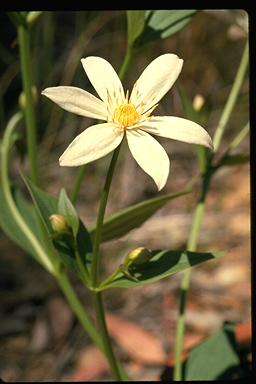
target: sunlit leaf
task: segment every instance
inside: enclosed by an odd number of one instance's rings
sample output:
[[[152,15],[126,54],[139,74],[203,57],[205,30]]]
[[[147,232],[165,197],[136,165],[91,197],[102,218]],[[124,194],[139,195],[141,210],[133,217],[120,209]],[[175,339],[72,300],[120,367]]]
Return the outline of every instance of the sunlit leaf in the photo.
[[[105,219],[103,227],[102,236],[102,241],[108,241],[113,239],[119,237],[123,236],[131,230],[138,227],[142,224],[169,201],[180,196],[183,196],[191,191],[186,190],[178,193],[173,193],[150,199],[131,206],[120,211],[116,213]],[[88,230],[93,238],[95,231],[95,226]]]
[[[241,374],[240,360],[239,357],[235,338],[234,325],[230,324],[225,324],[224,326],[200,344],[190,351],[188,359],[185,365],[185,381],[197,381],[204,380],[208,381],[229,380],[235,380],[240,378]]]
[[[129,10],[131,11],[127,11],[127,14],[128,44],[131,47],[136,40],[141,34],[144,28],[145,22],[145,11],[143,10]]]
[[[210,252],[204,253],[185,251],[179,251],[161,250],[159,251],[153,251],[153,257],[147,262],[143,264],[134,264],[133,268],[129,268],[129,272],[135,279],[131,279],[126,275],[121,272],[116,275],[113,280],[105,285],[102,283],[101,287],[102,289],[118,287],[121,288],[125,288],[134,287],[147,284],[152,283],[178,272],[180,272],[186,269],[194,266],[206,261],[213,260],[224,255],[224,252]]]
[[[180,30],[189,22],[191,18],[196,12],[196,10],[150,10],[145,12],[145,25],[143,29],[138,36],[134,41],[134,46],[140,46],[153,41],[163,39],[169,37]]]

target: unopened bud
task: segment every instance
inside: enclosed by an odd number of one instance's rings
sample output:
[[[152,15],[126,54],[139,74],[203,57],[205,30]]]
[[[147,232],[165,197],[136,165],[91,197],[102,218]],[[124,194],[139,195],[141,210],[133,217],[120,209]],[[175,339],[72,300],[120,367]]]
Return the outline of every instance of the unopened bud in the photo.
[[[195,95],[195,96],[193,100],[193,109],[198,112],[201,110],[205,102],[205,100],[203,96],[199,94]]]
[[[58,214],[54,214],[49,217],[49,218],[53,230],[58,233],[66,233],[69,231],[69,227],[68,223],[66,219],[63,215]]]
[[[21,93],[19,97],[19,104],[21,109],[25,109],[26,107],[26,96],[24,92],[21,92]],[[35,86],[32,86],[32,96],[34,104],[36,104],[38,100],[38,96],[37,89]]]
[[[153,255],[152,256],[152,252],[148,249],[143,247],[138,247],[130,252],[126,257],[125,259],[125,263],[126,265],[130,265],[131,263],[136,264],[143,264],[151,259]]]

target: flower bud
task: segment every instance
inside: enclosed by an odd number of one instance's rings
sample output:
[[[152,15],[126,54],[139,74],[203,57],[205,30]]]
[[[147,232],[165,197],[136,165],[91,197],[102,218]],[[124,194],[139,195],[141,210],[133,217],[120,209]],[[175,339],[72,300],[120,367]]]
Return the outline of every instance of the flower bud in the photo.
[[[66,219],[63,215],[58,214],[54,214],[49,217],[49,218],[53,230],[58,233],[66,233],[69,231],[69,227],[68,223]]]
[[[199,94],[195,95],[195,96],[193,100],[193,107],[195,111],[199,112],[202,108],[205,102],[205,100],[203,96]]]
[[[142,264],[150,260],[152,256],[153,256],[151,251],[148,249],[143,247],[139,247],[129,252],[125,259],[125,263],[126,265],[130,265],[131,263],[139,265],[140,264]]]
[[[21,92],[19,96],[19,105],[21,109],[25,109],[26,107],[26,96],[24,92]],[[34,104],[36,104],[38,100],[37,88],[34,86],[32,86],[32,96]]]

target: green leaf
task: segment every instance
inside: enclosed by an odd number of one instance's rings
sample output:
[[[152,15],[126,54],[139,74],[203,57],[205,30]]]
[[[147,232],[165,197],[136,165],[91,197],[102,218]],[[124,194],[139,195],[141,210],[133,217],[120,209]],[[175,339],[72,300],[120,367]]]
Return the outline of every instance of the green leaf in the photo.
[[[239,379],[241,374],[240,362],[235,337],[234,326],[231,324],[225,324],[224,326],[192,350],[185,365],[185,381],[197,381],[204,380],[208,381],[219,380],[228,380],[226,379],[234,380]]]
[[[79,227],[79,219],[76,211],[73,205],[67,195],[65,190],[61,189],[58,202],[58,213],[64,216],[68,223],[72,229],[74,237],[77,235]]]
[[[224,157],[221,161],[220,163],[221,165],[230,166],[234,166],[247,163],[250,159],[250,158],[249,154],[245,154],[240,153],[236,154],[232,154],[234,155],[229,154],[225,156]]]
[[[78,232],[76,238],[77,249],[81,258],[85,265],[86,265],[91,263],[92,249],[92,245],[91,238],[89,234],[89,233],[84,225],[80,219],[79,223],[79,227]]]
[[[152,11],[146,11],[145,15],[146,19],[146,23],[142,34],[134,41],[134,45],[139,46],[156,40],[163,39],[169,37],[181,29],[189,22],[191,18],[196,12],[196,10],[154,10]]]
[[[105,219],[102,232],[102,241],[108,241],[113,239],[119,237],[123,236],[131,230],[138,227],[142,224],[169,201],[180,196],[182,196],[190,192],[189,190],[187,190],[177,193],[173,193],[150,199],[131,206],[120,211],[116,213]],[[88,230],[93,238],[95,231],[95,226]]]
[[[129,279],[128,276],[121,273],[116,274],[112,281],[104,285],[104,281],[100,286],[101,290],[108,288],[124,288],[135,287],[155,282],[166,277],[206,261],[215,259],[224,255],[224,252],[216,252],[212,253],[210,252],[204,253],[185,251],[156,250],[158,251],[152,251],[153,257],[147,262],[143,264],[133,264],[131,268],[129,268],[129,272],[136,280]]]
[[[128,36],[128,46],[132,46],[136,40],[141,34],[144,28],[145,22],[145,11],[137,10],[130,10],[132,11],[127,11],[127,16]]]
[[[38,213],[44,225],[46,230],[49,234],[52,233],[52,229],[51,224],[49,218],[52,214],[56,214],[58,210],[58,199],[54,196],[42,190],[33,184],[33,182],[28,178],[23,175],[22,176],[22,177],[29,191],[33,201],[36,207],[37,207]]]
[[[74,250],[68,246],[69,245],[65,242],[60,240],[53,240],[53,243],[55,248],[58,252],[63,263],[67,268],[67,269],[72,270],[77,274],[79,274],[79,269],[77,265],[77,262],[75,258]]]
[[[33,247],[31,245],[20,229],[9,210],[5,200],[1,185],[0,187],[0,225],[6,235],[18,245],[25,251],[29,253],[30,255],[35,256]],[[14,190],[13,194],[16,201],[17,207],[24,218],[27,224],[31,230],[36,236],[40,236],[40,228],[36,214],[33,206],[26,201],[19,191]]]
[[[54,239],[52,243],[59,254],[64,265],[78,273],[79,271],[77,264],[75,253],[75,247],[77,247],[78,252],[83,263],[85,264],[90,263],[90,258],[92,247],[90,236],[84,225],[77,216],[74,208],[68,198],[64,190],[61,191],[59,199],[43,191],[34,185],[30,179],[23,177],[25,181],[43,223],[46,231],[44,239],[47,244],[50,239],[49,235],[53,234],[49,218],[53,214],[57,212],[64,215],[71,222],[69,222],[73,230],[76,234],[75,238],[75,242],[67,235],[60,239]]]

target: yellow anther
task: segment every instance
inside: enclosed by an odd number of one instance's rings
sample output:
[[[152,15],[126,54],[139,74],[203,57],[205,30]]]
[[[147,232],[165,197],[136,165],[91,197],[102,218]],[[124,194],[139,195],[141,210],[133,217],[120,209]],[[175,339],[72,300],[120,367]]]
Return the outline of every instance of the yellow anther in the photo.
[[[113,121],[116,123],[120,124],[123,128],[130,126],[134,124],[139,120],[141,116],[137,111],[133,104],[122,104],[117,107],[114,112],[113,117]]]

